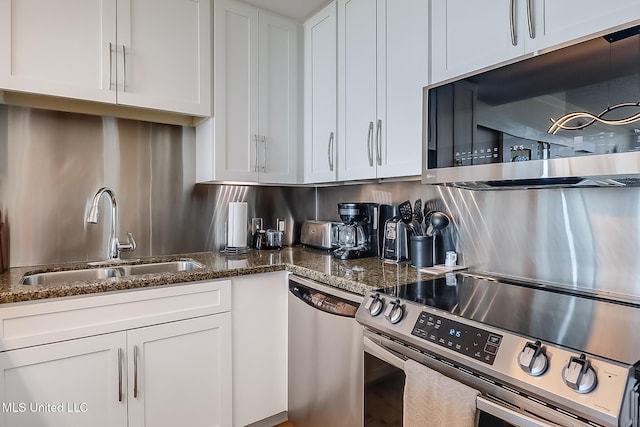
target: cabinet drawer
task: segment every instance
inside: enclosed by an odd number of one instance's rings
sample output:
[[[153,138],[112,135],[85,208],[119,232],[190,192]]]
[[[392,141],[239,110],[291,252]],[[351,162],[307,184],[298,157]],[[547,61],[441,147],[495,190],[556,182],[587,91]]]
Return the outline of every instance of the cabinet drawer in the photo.
[[[0,351],[30,346],[129,329],[178,320],[230,311],[231,297],[231,280],[222,280],[212,282],[208,281],[110,293],[4,305],[0,311]]]

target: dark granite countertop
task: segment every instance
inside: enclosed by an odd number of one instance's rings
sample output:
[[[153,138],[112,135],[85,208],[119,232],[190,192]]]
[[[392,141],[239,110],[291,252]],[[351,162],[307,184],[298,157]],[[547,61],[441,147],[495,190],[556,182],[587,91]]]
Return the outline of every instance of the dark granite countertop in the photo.
[[[140,263],[172,261],[183,259],[192,259],[204,265],[204,268],[174,273],[149,274],[78,282],[41,285],[21,285],[20,280],[24,275],[50,271],[74,270],[88,268],[87,262],[12,268],[0,275],[0,303],[7,303],[139,288],[252,274],[286,270],[303,277],[310,279],[354,293],[363,295],[369,290],[409,283],[434,276],[416,269],[407,263],[399,264],[386,263],[376,258],[365,258],[343,261],[336,259],[328,252],[300,247],[291,247],[278,250],[251,250],[245,255],[230,256],[219,252],[202,252],[153,257],[141,259]]]

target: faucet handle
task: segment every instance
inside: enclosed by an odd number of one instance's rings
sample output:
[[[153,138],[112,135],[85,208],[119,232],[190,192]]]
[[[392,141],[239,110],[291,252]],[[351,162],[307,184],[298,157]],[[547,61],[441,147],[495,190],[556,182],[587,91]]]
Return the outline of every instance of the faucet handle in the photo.
[[[133,235],[130,231],[127,234],[127,243],[118,243],[118,250],[121,252],[131,252],[135,250],[136,248],[136,243],[134,239]]]

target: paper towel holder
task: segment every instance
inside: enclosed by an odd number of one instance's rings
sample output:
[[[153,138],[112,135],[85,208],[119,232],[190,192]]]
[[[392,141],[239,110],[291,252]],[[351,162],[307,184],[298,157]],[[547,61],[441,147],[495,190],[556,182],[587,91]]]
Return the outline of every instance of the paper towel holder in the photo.
[[[247,238],[247,228],[248,224],[247,219],[247,202],[230,202],[229,205],[227,227],[227,244],[224,249],[223,252],[229,255],[235,255],[246,254],[248,251]]]

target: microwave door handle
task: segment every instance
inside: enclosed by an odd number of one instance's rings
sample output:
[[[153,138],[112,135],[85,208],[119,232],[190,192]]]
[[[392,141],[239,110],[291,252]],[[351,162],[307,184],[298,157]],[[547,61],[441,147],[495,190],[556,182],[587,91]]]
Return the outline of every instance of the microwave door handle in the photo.
[[[551,424],[516,411],[498,404],[480,395],[476,399],[476,403],[478,410],[479,410],[494,416],[508,423],[523,427],[556,427],[556,424]]]
[[[375,343],[374,341],[367,337],[364,337],[364,344],[363,342],[364,351],[382,360],[399,369],[404,371],[404,360],[383,347]]]

